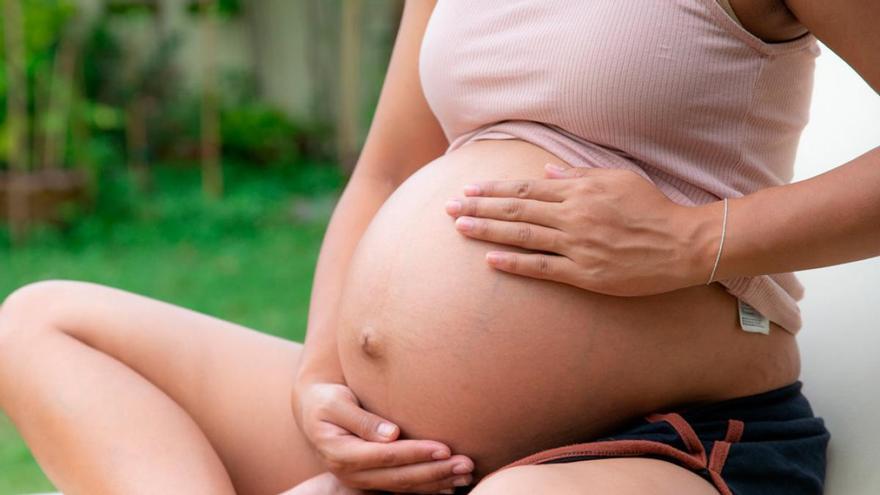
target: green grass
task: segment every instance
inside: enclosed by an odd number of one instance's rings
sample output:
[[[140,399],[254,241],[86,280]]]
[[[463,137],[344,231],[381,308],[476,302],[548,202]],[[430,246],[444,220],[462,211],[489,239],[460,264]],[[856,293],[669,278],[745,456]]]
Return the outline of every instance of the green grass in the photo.
[[[220,202],[202,198],[196,171],[189,167],[160,167],[156,172],[156,192],[147,196],[130,192],[121,180],[104,185],[97,211],[76,221],[64,230],[48,229],[35,233],[28,244],[15,250],[0,246],[0,298],[26,283],[44,279],[63,278],[100,283],[150,296],[239,323],[274,335],[301,341],[304,334],[313,272],[325,226],[342,181],[332,167],[301,164],[296,167],[277,170],[257,170],[227,166],[227,196]],[[52,489],[9,421],[0,414],[0,495],[44,491]],[[306,210],[310,218],[304,219],[292,212]]]

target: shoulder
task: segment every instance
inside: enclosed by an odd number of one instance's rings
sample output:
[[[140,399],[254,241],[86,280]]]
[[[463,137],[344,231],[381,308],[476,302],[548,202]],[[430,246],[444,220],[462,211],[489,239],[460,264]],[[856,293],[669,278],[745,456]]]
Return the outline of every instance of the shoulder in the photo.
[[[876,54],[880,52],[880,2],[872,0],[727,0],[744,28],[759,38],[770,43],[791,40],[810,33],[849,64],[874,90],[880,93],[880,64],[876,63]]]
[[[784,0],[786,7],[802,25],[851,66],[874,90],[880,93],[880,66],[877,62],[877,55],[880,51],[880,3],[876,0]]]

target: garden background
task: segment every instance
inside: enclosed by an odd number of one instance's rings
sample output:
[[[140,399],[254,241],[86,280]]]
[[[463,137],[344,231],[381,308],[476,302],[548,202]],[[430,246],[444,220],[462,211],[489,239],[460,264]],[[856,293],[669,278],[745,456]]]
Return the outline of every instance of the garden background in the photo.
[[[402,9],[403,0],[2,0],[0,35],[0,300],[22,284],[49,278],[87,280],[141,293],[300,342],[304,334],[312,274],[326,223],[361,147],[378,97]],[[6,417],[0,413],[0,494],[46,491],[52,488]]]

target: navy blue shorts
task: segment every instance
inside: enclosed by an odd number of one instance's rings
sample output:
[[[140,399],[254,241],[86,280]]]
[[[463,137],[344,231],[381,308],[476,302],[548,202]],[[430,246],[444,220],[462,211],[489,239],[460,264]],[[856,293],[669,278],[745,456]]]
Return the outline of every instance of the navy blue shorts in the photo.
[[[522,465],[571,462],[601,458],[630,456],[655,458],[673,462],[694,472],[708,481],[723,495],[822,495],[826,464],[826,451],[830,436],[822,418],[815,416],[807,399],[801,392],[802,382],[796,381],[786,386],[758,394],[648,415],[621,428],[617,433],[588,442],[561,447],[540,452],[505,466],[501,469]]]

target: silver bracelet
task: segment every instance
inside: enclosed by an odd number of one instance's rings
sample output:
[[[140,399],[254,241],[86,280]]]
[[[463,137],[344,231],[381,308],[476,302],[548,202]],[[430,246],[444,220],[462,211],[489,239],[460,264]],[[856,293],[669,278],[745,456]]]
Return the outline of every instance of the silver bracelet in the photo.
[[[720,258],[723,246],[725,236],[727,219],[728,215],[728,198],[724,198],[724,208],[722,228],[721,237],[719,248],[713,268],[709,278],[709,281],[705,284],[707,285],[711,284],[715,275]]]

